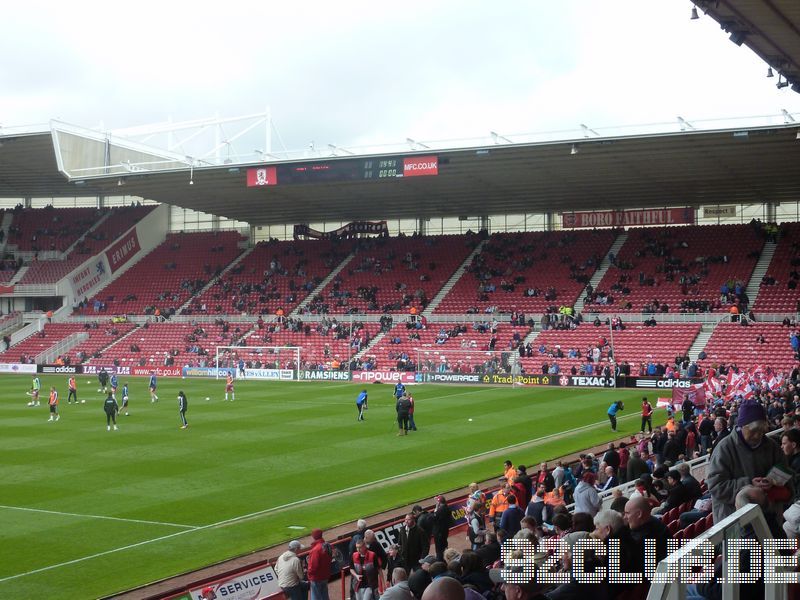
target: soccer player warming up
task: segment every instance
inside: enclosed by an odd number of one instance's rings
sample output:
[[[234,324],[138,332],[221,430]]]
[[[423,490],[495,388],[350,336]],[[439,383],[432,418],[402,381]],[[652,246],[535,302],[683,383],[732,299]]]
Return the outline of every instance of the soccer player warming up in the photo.
[[[41,387],[40,379],[36,376],[34,376],[32,382],[31,393],[30,391],[31,400],[28,404],[28,406],[39,406],[40,404],[39,396]]]
[[[622,401],[615,401],[609,408],[607,412],[610,421],[612,426],[612,431],[617,431],[617,420],[616,416],[618,411],[624,410],[624,405]]]
[[[364,421],[364,411],[368,409],[368,395],[366,390],[362,390],[357,398],[356,402],[358,413],[358,421]]]
[[[129,416],[128,408],[129,396],[129,391],[127,382],[123,385],[122,392],[122,406],[119,412],[124,411],[125,416]]]
[[[119,409],[118,403],[113,395],[109,393],[104,402],[103,408],[107,418],[107,431],[111,430],[112,421],[114,430],[118,430],[116,422],[116,416]]]
[[[68,403],[71,404],[73,399],[77,405],[78,401],[77,394],[77,387],[76,378],[72,375],[68,380],[68,387],[69,391],[68,396]]]
[[[49,399],[50,416],[48,421],[57,421],[61,418],[58,412],[58,393],[54,387],[51,387]]]
[[[226,402],[229,398],[229,393],[231,397],[231,401],[235,401],[234,379],[232,370],[230,371],[226,377],[225,400]]]
[[[157,378],[155,372],[152,372],[150,377],[149,386],[150,393],[151,399],[151,403],[154,403],[158,401],[158,396],[156,395],[157,383]]]
[[[186,411],[188,407],[188,401],[186,396],[182,390],[179,392],[178,399],[179,413],[182,424],[180,428],[183,429],[188,429],[188,423],[185,416]]]

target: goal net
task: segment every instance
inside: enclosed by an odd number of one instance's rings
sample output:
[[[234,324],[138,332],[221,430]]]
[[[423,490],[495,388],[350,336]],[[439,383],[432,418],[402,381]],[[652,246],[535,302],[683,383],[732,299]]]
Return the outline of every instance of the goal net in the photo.
[[[515,375],[519,373],[517,353],[509,351],[483,350],[475,348],[461,349],[438,347],[434,346],[417,348],[413,356],[416,360],[416,370],[421,372],[442,373],[462,373]]]
[[[231,372],[235,378],[272,379],[288,380],[294,379],[300,362],[300,347],[271,346],[216,346],[216,379],[225,378]]]

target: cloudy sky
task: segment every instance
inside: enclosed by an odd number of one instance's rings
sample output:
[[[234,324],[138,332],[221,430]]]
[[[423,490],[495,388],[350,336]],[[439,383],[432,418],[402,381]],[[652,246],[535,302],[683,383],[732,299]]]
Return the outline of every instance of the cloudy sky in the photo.
[[[157,122],[254,113],[269,107],[285,150],[332,144],[347,147],[418,140],[460,139],[487,136],[490,130],[506,135],[577,128],[581,122],[597,129],[618,125],[674,122],[677,115],[692,120],[779,114],[781,108],[800,113],[800,94],[775,88],[776,79],[766,79],[766,65],[747,48],[735,46],[711,18],[690,21],[691,3],[677,0],[539,0],[495,2],[468,0],[343,1],[190,3],[186,2],[33,2],[4,5],[0,58],[0,125],[43,123],[53,118],[88,127],[122,128]],[[277,136],[273,148],[282,149]]]

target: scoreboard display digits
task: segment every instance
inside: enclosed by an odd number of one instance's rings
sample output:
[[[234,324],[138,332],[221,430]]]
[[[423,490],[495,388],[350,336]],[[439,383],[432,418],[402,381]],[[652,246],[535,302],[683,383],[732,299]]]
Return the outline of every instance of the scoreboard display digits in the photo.
[[[280,185],[333,183],[369,180],[382,180],[415,176],[423,176],[438,175],[438,167],[439,161],[437,156],[391,157],[383,157],[288,164],[269,165],[248,170],[248,187]]]

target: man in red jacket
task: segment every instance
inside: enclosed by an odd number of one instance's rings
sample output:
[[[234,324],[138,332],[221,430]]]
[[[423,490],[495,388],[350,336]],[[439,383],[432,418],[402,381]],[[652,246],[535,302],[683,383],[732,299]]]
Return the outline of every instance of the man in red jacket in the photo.
[[[311,534],[312,540],[311,549],[307,559],[308,575],[308,579],[310,583],[311,595],[311,600],[329,600],[328,589],[328,584],[331,574],[331,570],[332,554],[330,546],[323,538],[323,532],[319,529],[314,529]]]

